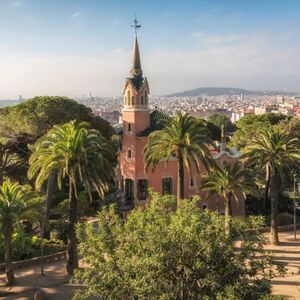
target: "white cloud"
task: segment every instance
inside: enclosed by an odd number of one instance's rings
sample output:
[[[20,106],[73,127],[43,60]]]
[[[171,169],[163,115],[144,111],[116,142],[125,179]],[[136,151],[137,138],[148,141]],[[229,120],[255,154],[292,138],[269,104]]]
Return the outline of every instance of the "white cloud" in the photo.
[[[72,18],[77,18],[81,16],[81,13],[78,11],[74,13],[69,17]]]

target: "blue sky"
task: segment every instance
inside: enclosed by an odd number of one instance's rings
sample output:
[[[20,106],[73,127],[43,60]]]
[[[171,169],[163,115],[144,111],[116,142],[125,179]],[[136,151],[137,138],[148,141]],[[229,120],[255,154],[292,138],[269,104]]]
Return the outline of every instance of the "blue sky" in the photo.
[[[124,80],[128,73],[130,66],[133,32],[130,26],[135,13],[142,24],[139,37],[144,74],[149,78],[152,94],[165,94],[201,86],[230,86],[257,89],[286,89],[300,91],[300,17],[300,1],[296,0],[258,0],[246,1],[242,0],[204,1],[199,0],[189,1],[160,1],[154,0],[150,1],[84,0],[79,1],[55,0],[0,0],[0,98],[9,97],[13,98],[22,93],[26,97],[42,94],[59,94],[75,97],[91,92],[96,95],[121,95]]]

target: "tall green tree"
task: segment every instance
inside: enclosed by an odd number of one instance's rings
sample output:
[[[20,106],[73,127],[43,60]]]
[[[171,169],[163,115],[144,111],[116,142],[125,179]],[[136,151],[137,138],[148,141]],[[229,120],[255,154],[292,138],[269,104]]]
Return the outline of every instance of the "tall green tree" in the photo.
[[[89,125],[83,122],[76,124],[74,120],[70,122],[62,125],[53,126],[46,135],[37,141],[36,148],[30,159],[29,178],[36,177],[35,182],[37,189],[40,189],[44,183],[54,171],[60,189],[63,183],[64,178],[68,179],[69,196],[68,244],[67,269],[68,274],[73,274],[74,269],[78,266],[77,249],[75,229],[75,225],[77,221],[77,184],[81,183],[90,197],[93,189],[97,191],[102,199],[108,188],[108,184],[113,175],[114,169],[113,161],[114,151],[111,145],[97,130],[89,129]]]
[[[300,160],[300,151],[298,138],[292,136],[276,128],[270,128],[252,139],[248,146],[243,149],[243,157],[247,160],[249,164],[255,164],[261,167],[266,166],[265,198],[270,194],[271,202],[271,221],[270,240],[272,244],[277,245],[279,244],[278,231],[278,197],[282,179],[283,181],[284,168],[292,168],[294,164],[299,164]]]
[[[201,161],[207,168],[209,166],[211,159],[209,148],[211,141],[208,135],[207,130],[203,122],[199,118],[198,120],[193,117],[181,112],[179,112],[170,120],[163,122],[164,127],[160,130],[152,132],[148,137],[148,141],[144,149],[144,155],[145,169],[148,170],[149,166],[152,166],[153,172],[160,161],[164,159],[168,160],[173,157],[176,157],[178,162],[177,170],[177,206],[184,197],[184,188],[185,168],[190,170],[194,167],[199,173]]]
[[[7,284],[10,285],[14,284],[15,279],[12,262],[12,237],[15,226],[23,220],[27,220],[38,219],[41,214],[41,203],[40,199],[33,193],[30,186],[26,185],[20,185],[18,182],[14,183],[9,180],[5,180],[0,187],[0,230],[4,237],[5,245],[5,263]]]
[[[225,160],[221,166],[215,165],[210,172],[205,175],[202,181],[202,189],[207,191],[207,197],[209,198],[216,194],[222,198],[224,202],[225,226],[225,232],[228,237],[230,233],[231,203],[233,199],[237,199],[241,192],[255,193],[255,184],[250,170],[243,167],[240,162],[236,161],[233,165],[226,161]]]

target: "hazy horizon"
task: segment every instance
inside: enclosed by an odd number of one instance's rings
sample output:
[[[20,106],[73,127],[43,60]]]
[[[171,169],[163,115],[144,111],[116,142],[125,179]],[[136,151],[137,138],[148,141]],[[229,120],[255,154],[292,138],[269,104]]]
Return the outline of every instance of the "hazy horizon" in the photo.
[[[120,96],[131,65],[131,50],[133,42],[133,31],[130,25],[136,13],[142,25],[139,35],[142,66],[144,74],[149,80],[150,92],[154,95],[165,95],[201,87],[231,87],[255,90],[285,90],[300,93],[300,62],[299,58],[300,48],[300,2],[289,0],[283,2],[274,0],[243,2],[235,0],[223,1],[156,1],[116,1],[79,0],[74,1],[0,0],[0,98],[16,99],[21,93],[26,99],[36,95],[63,95],[74,98],[91,93],[97,96]]]

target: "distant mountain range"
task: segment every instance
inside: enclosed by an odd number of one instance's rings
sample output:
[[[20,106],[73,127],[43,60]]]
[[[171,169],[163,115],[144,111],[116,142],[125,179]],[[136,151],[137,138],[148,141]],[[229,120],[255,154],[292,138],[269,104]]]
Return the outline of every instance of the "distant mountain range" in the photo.
[[[189,97],[205,95],[211,96],[230,95],[241,95],[239,94],[248,95],[283,95],[281,94],[295,95],[299,93],[280,91],[274,91],[270,90],[260,91],[250,90],[238,88],[218,87],[201,87],[199,88],[193,89],[168,95],[166,96],[169,97]]]

